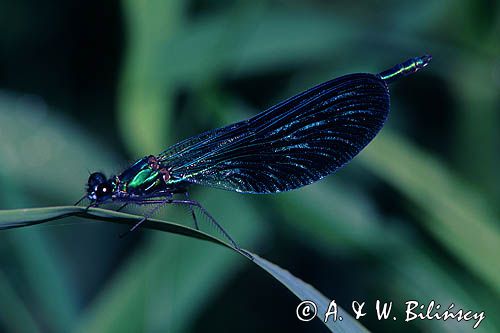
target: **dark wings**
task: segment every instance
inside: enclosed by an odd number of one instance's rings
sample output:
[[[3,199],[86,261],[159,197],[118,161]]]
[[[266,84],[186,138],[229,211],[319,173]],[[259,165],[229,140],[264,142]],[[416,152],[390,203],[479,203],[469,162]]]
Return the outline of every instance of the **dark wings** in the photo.
[[[386,83],[377,76],[370,74],[352,74],[326,82],[288,99],[249,119],[187,139],[171,147],[158,156],[160,163],[171,170],[172,180],[198,184],[245,193],[271,193],[292,190],[312,183],[334,172],[348,162],[364,148],[375,136],[383,126],[389,110],[389,93]]]

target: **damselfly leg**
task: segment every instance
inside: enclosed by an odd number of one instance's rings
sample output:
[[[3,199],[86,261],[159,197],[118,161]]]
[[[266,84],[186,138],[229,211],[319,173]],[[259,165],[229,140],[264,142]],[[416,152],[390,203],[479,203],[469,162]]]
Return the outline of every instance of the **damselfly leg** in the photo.
[[[135,224],[126,232],[120,235],[121,239],[127,235],[135,230],[151,216],[155,214],[162,206],[170,202],[172,200],[169,198],[167,198],[163,200],[155,200],[155,202],[150,202],[149,200],[135,201],[133,202],[140,205],[143,204],[156,204],[156,206],[152,209],[139,221]],[[129,204],[131,202],[126,202],[125,205]]]
[[[189,199],[183,200],[178,200],[174,199],[167,203],[171,204],[182,205],[187,205],[193,208],[195,207],[199,209],[202,214],[206,216],[213,225],[223,234],[225,238],[229,240],[235,250],[246,256],[253,261],[253,256],[249,253],[239,247],[233,239],[215,219],[200,203],[194,200]]]
[[[198,202],[194,200],[190,199],[186,199],[182,200],[178,199],[172,199],[170,198],[165,200],[151,199],[140,200],[138,199],[129,202],[140,205],[153,204],[157,205],[150,213],[132,227],[129,232],[134,230],[141,224],[146,221],[149,216],[156,211],[165,204],[182,205],[191,207],[191,209],[196,208],[205,216],[206,216],[216,229],[230,242],[234,249],[253,260],[253,256],[244,250],[240,248],[234,240],[206,209]]]
[[[83,200],[87,198],[87,195],[85,195],[79,199],[74,205],[74,206],[78,206]]]
[[[129,203],[126,203],[124,204],[117,209],[115,210],[118,212],[125,208]]]
[[[192,206],[189,206],[190,211],[193,219],[196,230],[199,230],[199,227],[195,213],[195,212]],[[187,200],[190,200],[188,191],[187,191],[184,193]]]
[[[97,208],[99,204],[97,203],[91,203],[85,207],[85,212],[87,213],[90,208]]]

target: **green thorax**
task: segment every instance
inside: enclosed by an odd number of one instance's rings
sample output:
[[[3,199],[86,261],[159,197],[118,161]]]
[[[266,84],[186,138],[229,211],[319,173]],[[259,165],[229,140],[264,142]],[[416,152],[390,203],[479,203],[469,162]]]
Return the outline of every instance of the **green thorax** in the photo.
[[[153,170],[149,165],[146,157],[139,160],[133,165],[122,173],[118,178],[119,178],[118,190],[132,195],[142,195],[156,192],[165,189],[165,184],[160,173],[156,170]]]

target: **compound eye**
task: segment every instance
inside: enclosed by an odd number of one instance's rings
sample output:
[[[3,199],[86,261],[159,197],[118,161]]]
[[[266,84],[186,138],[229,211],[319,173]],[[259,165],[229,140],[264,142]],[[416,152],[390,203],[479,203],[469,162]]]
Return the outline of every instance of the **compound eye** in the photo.
[[[101,197],[110,196],[111,194],[111,187],[107,184],[101,184],[96,187],[96,195],[97,197]]]
[[[95,172],[97,173],[93,173],[89,176],[88,183],[89,188],[94,188],[104,183],[106,183],[106,179],[105,175],[99,172]]]

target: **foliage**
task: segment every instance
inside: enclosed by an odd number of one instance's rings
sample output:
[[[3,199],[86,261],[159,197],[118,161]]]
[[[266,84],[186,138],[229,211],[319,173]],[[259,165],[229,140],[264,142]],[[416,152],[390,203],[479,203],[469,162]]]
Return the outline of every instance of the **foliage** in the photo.
[[[0,5],[0,162],[0,209],[71,204],[80,197],[89,171],[118,172],[136,158],[158,151],[187,136],[246,117],[316,83],[350,72],[379,72],[407,58],[429,52],[434,59],[426,70],[391,85],[391,115],[380,135],[347,168],[323,181],[294,192],[271,196],[249,196],[208,189],[193,189],[196,196],[241,245],[280,264],[349,311],[351,300],[391,300],[400,305],[407,299],[430,300],[485,312],[487,317],[477,332],[500,331],[499,310],[500,282],[498,277],[500,177],[498,173],[500,82],[499,60],[500,5],[483,1],[353,2],[343,1],[188,1],[125,1],[120,4],[89,1],[84,9],[71,2],[35,4],[24,1]],[[120,332],[127,331],[172,332],[231,330],[242,332],[321,330],[321,322],[300,323],[295,317],[296,299],[254,272],[256,268],[228,251],[203,242],[145,230],[120,240],[123,227],[71,217],[56,224],[1,231],[0,237],[0,328],[18,332]],[[362,318],[361,324],[374,331],[471,331],[470,323],[446,321],[383,322],[371,317]],[[160,214],[170,221],[190,223],[187,212],[168,208]]]

